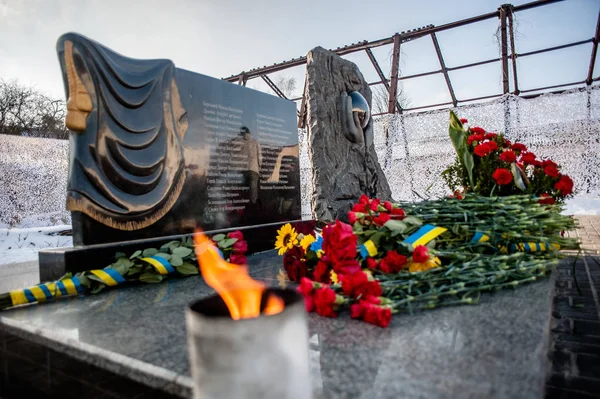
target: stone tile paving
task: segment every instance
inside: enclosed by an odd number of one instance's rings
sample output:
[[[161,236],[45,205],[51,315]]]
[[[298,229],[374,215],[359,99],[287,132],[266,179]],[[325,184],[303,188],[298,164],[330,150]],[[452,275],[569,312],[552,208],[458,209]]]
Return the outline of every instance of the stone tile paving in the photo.
[[[579,228],[566,234],[571,237],[578,237],[585,251],[585,256],[579,257],[573,266],[574,257],[564,261],[559,265],[555,291],[552,327],[552,340],[549,356],[552,365],[548,376],[546,398],[600,398],[600,304],[599,300],[600,286],[600,216],[577,216]]]

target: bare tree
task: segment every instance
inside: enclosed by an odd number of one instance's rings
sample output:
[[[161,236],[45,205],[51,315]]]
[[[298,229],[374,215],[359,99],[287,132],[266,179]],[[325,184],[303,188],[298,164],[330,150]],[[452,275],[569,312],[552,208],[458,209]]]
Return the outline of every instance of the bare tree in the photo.
[[[68,131],[64,125],[64,121],[66,114],[66,106],[63,100],[52,98],[30,87],[24,86],[15,81],[0,80],[0,133],[37,137],[44,137],[64,139],[68,138]]]
[[[389,93],[385,86],[381,85],[373,86],[372,91],[372,114],[387,113],[389,108]],[[397,87],[397,93],[396,98],[398,102],[402,108],[406,108],[410,105],[410,101],[400,86]]]
[[[296,88],[296,80],[294,77],[284,76],[279,76],[275,82],[276,85],[282,92],[287,98],[291,98],[293,95]]]

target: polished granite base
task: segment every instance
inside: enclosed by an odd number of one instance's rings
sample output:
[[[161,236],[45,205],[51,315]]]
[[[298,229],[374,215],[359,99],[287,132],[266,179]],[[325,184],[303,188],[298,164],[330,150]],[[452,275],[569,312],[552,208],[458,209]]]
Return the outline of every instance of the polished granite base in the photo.
[[[309,327],[312,385],[315,398],[386,398],[390,397],[413,398],[539,398],[543,397],[547,363],[548,339],[553,281],[549,279],[519,289],[482,296],[480,305],[439,309],[412,315],[395,315],[389,328],[384,329],[350,319],[346,314],[334,319],[322,318],[314,314],[309,315]],[[173,279],[157,285],[130,286],[111,290],[98,295],[66,299],[37,306],[28,306],[0,312],[0,330],[84,363],[134,381],[139,385],[183,397],[190,397],[192,388],[187,355],[184,309],[188,303],[213,292],[198,275],[183,279]],[[248,257],[251,276],[277,286],[281,260],[273,250]]]

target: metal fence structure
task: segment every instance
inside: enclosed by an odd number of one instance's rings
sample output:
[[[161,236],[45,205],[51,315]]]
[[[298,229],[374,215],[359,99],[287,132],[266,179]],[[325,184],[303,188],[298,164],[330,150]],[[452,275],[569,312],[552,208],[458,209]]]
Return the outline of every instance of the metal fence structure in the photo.
[[[330,50],[341,56],[364,51],[371,62],[380,80],[368,83],[370,86],[383,85],[388,92],[388,111],[372,115],[403,113],[442,107],[455,107],[464,103],[497,98],[511,93],[528,99],[543,94],[538,92],[574,86],[590,86],[600,80],[600,76],[593,76],[598,45],[600,38],[600,12],[593,37],[586,39],[522,53],[516,52],[515,39],[514,15],[519,12],[556,3],[565,0],[539,0],[517,6],[506,4],[500,6],[496,11],[453,22],[438,26],[429,25],[400,33],[378,40],[360,42]],[[525,90],[519,90],[517,58],[521,58],[587,44],[592,43],[588,72],[582,80]],[[499,19],[499,28],[500,56],[495,58],[452,67],[446,66],[436,34],[444,30],[454,29],[495,18]],[[502,74],[502,92],[474,98],[457,98],[448,72],[500,62]],[[398,82],[437,74],[442,74],[452,101],[409,108],[403,108],[397,100]],[[431,37],[439,63],[439,69],[402,77],[399,71],[400,51],[401,44],[427,36]],[[305,115],[305,91],[301,97],[287,98],[268,75],[270,74],[306,64],[306,55],[283,62],[247,71],[222,79],[245,86],[248,80],[260,78],[280,97],[296,102],[300,101],[298,128],[304,127]],[[372,50],[374,48],[391,45],[393,49],[391,71],[388,77],[384,73]]]

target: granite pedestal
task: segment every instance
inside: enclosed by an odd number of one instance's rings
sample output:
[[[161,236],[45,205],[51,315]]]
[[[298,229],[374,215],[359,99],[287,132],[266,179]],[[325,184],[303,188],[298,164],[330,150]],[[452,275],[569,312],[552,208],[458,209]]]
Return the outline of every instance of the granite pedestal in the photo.
[[[515,290],[482,296],[480,305],[439,309],[412,315],[395,315],[389,328],[383,329],[342,316],[333,320],[309,314],[311,381],[315,398],[361,397],[366,398],[449,398],[542,398],[548,362],[547,355],[553,281],[548,279]],[[82,391],[108,394],[109,382],[94,383],[93,373],[110,372],[119,384],[128,379],[135,393],[114,395],[132,397],[150,397],[161,392],[180,397],[190,397],[192,385],[187,354],[184,310],[187,304],[212,292],[199,275],[183,279],[173,279],[157,285],[131,286],[110,290],[98,295],[67,299],[0,312],[0,358],[0,382],[10,388],[10,367],[16,362],[29,371],[29,384],[48,394],[69,397],[69,389],[58,391],[66,378],[86,384]],[[281,260],[273,250],[249,256],[248,260],[252,276],[273,286],[277,286]]]

